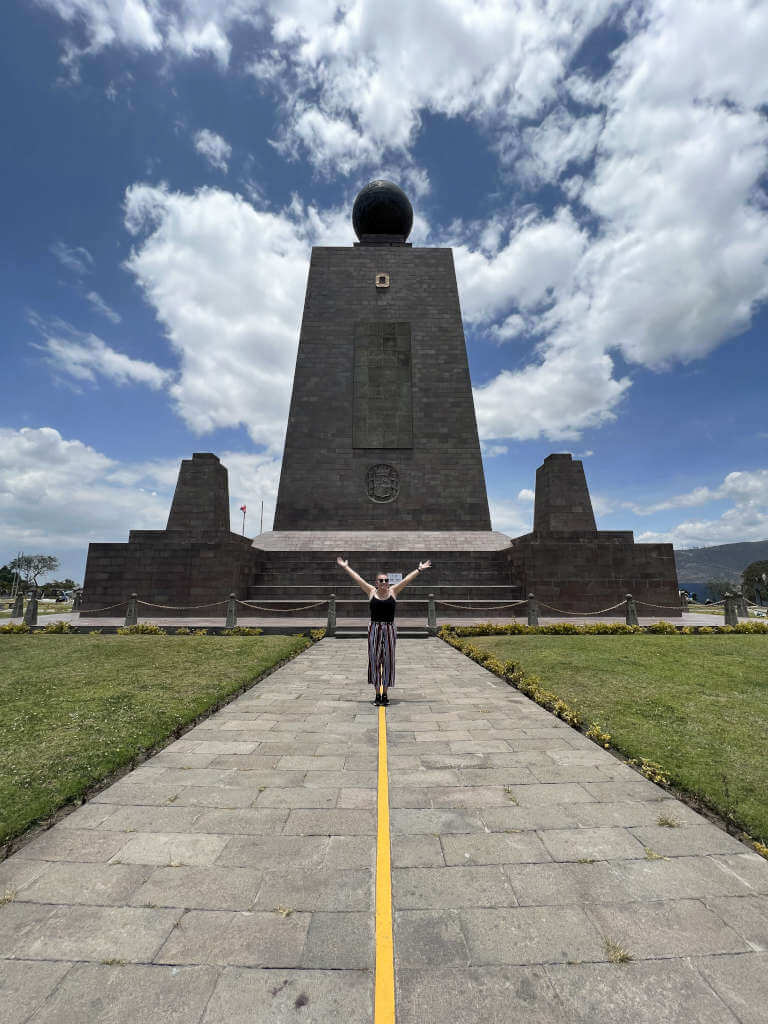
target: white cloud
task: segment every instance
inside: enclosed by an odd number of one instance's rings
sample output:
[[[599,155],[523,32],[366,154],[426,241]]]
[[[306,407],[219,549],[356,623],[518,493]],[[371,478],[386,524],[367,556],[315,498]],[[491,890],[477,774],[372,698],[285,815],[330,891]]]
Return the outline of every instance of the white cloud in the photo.
[[[96,291],[87,292],[86,298],[94,310],[107,318],[116,324],[121,323],[122,317],[108,305],[104,299]]]
[[[517,500],[524,503],[529,504],[534,502],[535,498],[535,491],[525,488],[520,490],[517,496]]]
[[[522,502],[518,494],[518,500],[500,500],[489,498],[489,505],[492,528],[505,534],[510,537],[517,537],[531,531],[532,527],[532,504],[523,498]]]
[[[676,508],[698,507],[716,502],[728,502],[729,506],[716,518],[699,518],[686,520],[665,531],[645,531],[636,538],[643,542],[670,542],[679,548],[768,539],[768,469],[730,472],[718,487],[702,486],[651,506],[628,505],[636,514],[643,515]]]
[[[48,363],[57,371],[79,381],[96,383],[99,374],[121,385],[132,383],[144,384],[155,390],[166,387],[172,379],[173,373],[147,361],[132,358],[111,348],[96,335],[80,332],[60,319],[49,323],[32,314],[29,319],[43,335],[44,343],[33,346],[44,352]]]
[[[12,429],[0,427],[0,562],[6,562],[21,550],[49,552],[61,556],[65,573],[81,579],[88,542],[125,542],[131,529],[164,529],[181,459],[190,455],[183,452],[178,459],[164,459],[138,463],[120,463],[78,440],[67,440],[54,427]],[[279,475],[279,461],[265,456],[239,452],[222,452],[220,458],[229,471],[233,531],[240,532],[241,518],[236,506],[248,503],[247,535],[258,532],[260,500],[265,502],[265,529],[270,529]]]
[[[603,118],[598,114],[576,117],[568,112],[564,107],[558,106],[538,125],[524,129],[522,136],[522,156],[515,165],[515,172],[531,183],[553,183],[559,179],[572,162],[584,162],[592,157],[602,128]]]
[[[208,162],[214,168],[224,173],[228,172],[228,163],[232,150],[231,145],[220,135],[208,129],[202,129],[196,133],[194,140],[195,148]]]
[[[62,241],[58,241],[49,245],[49,250],[64,267],[80,276],[91,272],[93,264],[93,258],[90,252],[84,247],[71,247]]]
[[[127,263],[157,315],[180,361],[180,375],[169,391],[178,412],[194,432],[203,433],[218,427],[245,425],[254,441],[278,453],[283,442],[311,242],[349,241],[348,215],[335,210],[324,216],[296,201],[287,212],[258,211],[241,197],[212,187],[187,195],[147,185],[134,185],[126,193],[126,226],[140,237]]]

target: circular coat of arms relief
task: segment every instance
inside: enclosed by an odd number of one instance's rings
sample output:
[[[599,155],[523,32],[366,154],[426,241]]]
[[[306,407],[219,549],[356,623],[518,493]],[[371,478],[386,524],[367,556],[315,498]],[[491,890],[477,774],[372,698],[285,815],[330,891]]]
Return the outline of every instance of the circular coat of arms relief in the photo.
[[[366,488],[368,497],[375,502],[384,503],[393,501],[398,497],[400,486],[399,475],[395,467],[388,464],[377,464],[368,468],[366,475]]]

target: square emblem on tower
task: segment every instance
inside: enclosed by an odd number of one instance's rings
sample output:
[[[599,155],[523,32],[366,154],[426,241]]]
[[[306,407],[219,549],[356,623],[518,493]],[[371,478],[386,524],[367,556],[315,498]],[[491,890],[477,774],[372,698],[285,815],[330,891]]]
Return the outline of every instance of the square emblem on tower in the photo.
[[[384,273],[377,273],[375,278],[376,288],[388,288],[390,285],[390,278],[388,274]]]

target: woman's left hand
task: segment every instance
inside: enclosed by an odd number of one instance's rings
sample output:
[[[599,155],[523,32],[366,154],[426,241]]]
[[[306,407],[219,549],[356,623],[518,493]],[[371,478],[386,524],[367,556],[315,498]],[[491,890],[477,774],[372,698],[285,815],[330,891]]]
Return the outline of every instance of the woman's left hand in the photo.
[[[432,561],[428,560],[424,562],[420,562],[418,568],[420,572],[431,567],[431,562]]]

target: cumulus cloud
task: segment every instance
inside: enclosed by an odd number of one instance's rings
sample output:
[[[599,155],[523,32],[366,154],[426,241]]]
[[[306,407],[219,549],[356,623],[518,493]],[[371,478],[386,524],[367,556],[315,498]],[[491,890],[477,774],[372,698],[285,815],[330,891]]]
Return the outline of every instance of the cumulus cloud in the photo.
[[[194,141],[195,149],[203,156],[212,167],[224,173],[228,172],[228,163],[232,150],[231,145],[220,135],[208,129],[202,129],[195,134]]]
[[[636,539],[646,542],[671,542],[678,548],[694,547],[764,539],[768,538],[768,469],[730,472],[717,487],[702,486],[650,506],[643,506],[625,503],[623,507],[630,508],[638,515],[648,515],[677,508],[700,507],[717,502],[728,504],[719,516],[703,516],[683,521],[665,531],[644,531]]]
[[[166,370],[151,362],[132,358],[111,348],[98,336],[77,331],[74,327],[61,320],[47,322],[33,314],[29,318],[43,336],[44,342],[34,346],[44,352],[48,363],[58,372],[79,381],[96,383],[99,375],[121,385],[132,383],[144,384],[155,390],[161,389],[169,384],[173,376],[172,371]]]
[[[218,427],[245,425],[254,441],[277,453],[282,448],[311,243],[349,241],[348,215],[335,210],[324,216],[296,200],[288,210],[276,212],[255,209],[241,197],[219,189],[207,188],[190,195],[148,185],[135,185],[126,192],[125,223],[138,239],[127,263],[157,315],[180,362],[180,373],[169,391],[176,408],[189,427],[200,434]]]
[[[137,463],[123,463],[78,440],[66,439],[53,427],[12,429],[0,427],[0,561],[6,562],[21,550],[43,550],[60,555],[66,572],[81,578],[89,541],[126,542],[130,529],[164,529],[181,459],[191,455],[182,452],[177,459],[163,459]],[[265,529],[270,529],[279,475],[279,462],[267,456],[238,452],[221,452],[220,459],[229,470],[229,483],[232,502],[232,529],[239,533],[241,521],[237,506],[245,502],[249,507],[247,535],[258,531],[260,500],[265,501]]]

